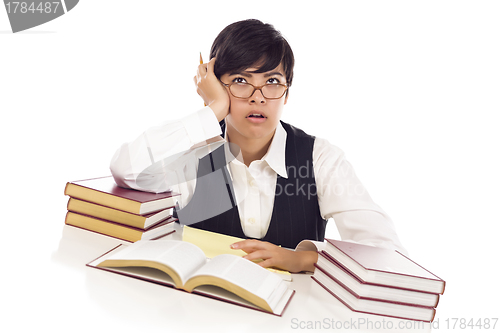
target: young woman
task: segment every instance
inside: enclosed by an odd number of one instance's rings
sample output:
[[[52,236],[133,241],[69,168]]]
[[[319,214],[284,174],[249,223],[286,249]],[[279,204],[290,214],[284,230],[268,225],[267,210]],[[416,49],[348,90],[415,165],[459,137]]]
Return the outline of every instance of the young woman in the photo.
[[[293,77],[294,57],[289,44],[273,26],[256,20],[246,20],[231,24],[218,35],[212,46],[209,62],[200,65],[194,80],[199,94],[207,107],[182,119],[151,128],[134,141],[124,145],[117,151],[111,163],[111,171],[118,185],[147,191],[160,192],[173,187],[183,194],[177,212],[180,223],[248,239],[231,245],[236,249],[241,249],[248,253],[247,259],[264,259],[259,264],[265,267],[276,267],[294,272],[313,271],[317,256],[316,251],[293,251],[299,242],[306,239],[323,242],[327,219],[334,219],[342,239],[395,249],[405,252],[400,243],[391,220],[371,199],[340,149],[323,139],[316,138],[280,120],[289,95]],[[231,144],[200,155],[198,150],[193,150],[201,159],[187,159],[183,151],[225,140]]]

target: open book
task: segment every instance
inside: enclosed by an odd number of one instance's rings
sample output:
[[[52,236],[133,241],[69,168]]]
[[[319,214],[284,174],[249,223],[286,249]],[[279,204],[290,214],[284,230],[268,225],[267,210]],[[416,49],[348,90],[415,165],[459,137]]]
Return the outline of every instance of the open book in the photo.
[[[237,256],[228,254],[220,255],[208,260],[202,250],[193,244],[181,241],[160,239],[152,241],[139,241],[130,245],[121,245],[87,265],[90,266],[170,286],[190,292],[196,293],[245,306],[256,308],[281,316],[295,291],[288,288],[288,284],[275,274],[247,260]]]
[[[237,250],[230,247],[231,244],[244,240],[245,239],[218,233],[208,231],[187,226],[183,226],[182,236],[182,240],[193,244],[200,248],[205,254],[207,258],[212,258],[221,254],[233,254],[242,257],[246,255],[247,253],[240,249]],[[283,280],[292,281],[292,276],[290,272],[273,268],[266,268],[266,269],[279,275]],[[263,261],[260,259],[253,262]]]

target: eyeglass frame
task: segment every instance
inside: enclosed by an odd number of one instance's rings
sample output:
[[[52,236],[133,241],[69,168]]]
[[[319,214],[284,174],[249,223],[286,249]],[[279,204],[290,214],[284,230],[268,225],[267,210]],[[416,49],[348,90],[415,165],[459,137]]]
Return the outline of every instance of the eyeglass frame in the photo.
[[[222,85],[228,88],[232,96],[236,98],[245,99],[250,98],[254,94],[256,90],[260,90],[261,93],[264,98],[267,99],[273,100],[282,98],[286,93],[288,90],[289,86],[284,84],[279,83],[277,84],[265,84],[260,86],[256,86],[250,83],[243,83],[233,82],[229,84],[223,83],[225,82],[220,81]],[[230,88],[230,87],[235,84],[243,84],[252,86],[254,90],[252,92],[248,97],[241,97],[235,96],[232,92]],[[280,97],[270,98],[265,96],[262,90],[263,86],[264,87],[270,85],[278,85],[283,86],[286,88],[283,93]]]

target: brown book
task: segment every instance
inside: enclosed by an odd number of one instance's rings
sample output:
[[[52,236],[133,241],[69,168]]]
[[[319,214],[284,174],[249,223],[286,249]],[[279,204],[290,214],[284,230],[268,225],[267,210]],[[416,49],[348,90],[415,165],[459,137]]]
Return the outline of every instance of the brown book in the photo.
[[[336,240],[326,239],[326,245],[324,251],[328,255],[336,262],[362,282],[372,284],[438,294],[443,294],[445,287],[445,281],[441,279],[413,261],[399,252],[398,251],[360,244]]]
[[[366,299],[362,299],[358,298],[336,281],[329,276],[321,269],[316,269],[312,278],[315,281],[322,287],[352,311],[363,313],[379,315],[410,320],[414,320],[430,322],[434,319],[436,310],[432,307],[412,306],[405,304],[393,302],[388,302]]]
[[[172,207],[176,204],[178,193],[170,192],[166,192],[158,194],[123,188],[117,186],[112,176],[103,177],[71,182],[67,183],[65,189],[65,195],[112,208],[130,213],[142,215]]]
[[[400,303],[410,305],[433,307],[437,306],[439,299],[439,295],[437,294],[420,292],[416,291],[371,284],[362,281],[348,271],[322,251],[319,253],[316,268],[320,270],[325,275],[349,291],[354,296],[359,299],[373,300]]]
[[[115,273],[180,289],[186,291],[263,311],[280,316],[282,315],[294,294],[294,290],[288,289],[288,284],[275,274],[252,262],[235,255],[227,254],[222,254],[207,260],[205,253],[195,245],[184,241],[159,239],[152,241],[140,241],[130,245],[121,245],[86,265]]]
[[[155,239],[169,234],[174,232],[174,223],[177,219],[171,217],[164,221],[146,230],[132,227],[86,215],[84,215],[68,211],[66,217],[65,222],[66,224],[105,235],[131,242],[135,242],[141,240]]]
[[[67,207],[68,211],[96,217],[101,219],[142,229],[147,229],[164,220],[171,216],[173,213],[173,209],[169,208],[159,211],[143,215],[134,214],[89,202],[70,197]]]

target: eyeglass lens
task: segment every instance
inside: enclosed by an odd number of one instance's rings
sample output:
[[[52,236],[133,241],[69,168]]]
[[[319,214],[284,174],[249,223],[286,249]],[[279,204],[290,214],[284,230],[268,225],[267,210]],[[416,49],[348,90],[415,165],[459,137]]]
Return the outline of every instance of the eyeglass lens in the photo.
[[[261,90],[262,93],[265,98],[273,99],[274,98],[281,98],[286,90],[286,86],[275,84],[267,84],[262,87]],[[237,83],[230,86],[231,93],[236,97],[243,98],[248,98],[253,95],[254,91],[254,87],[252,85],[245,83],[239,84]]]

